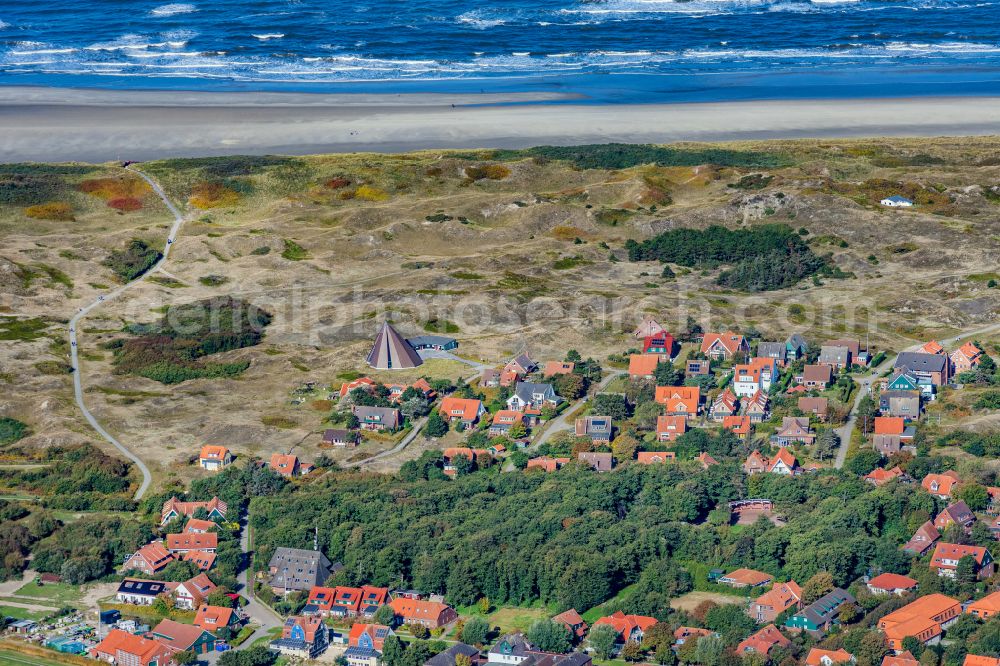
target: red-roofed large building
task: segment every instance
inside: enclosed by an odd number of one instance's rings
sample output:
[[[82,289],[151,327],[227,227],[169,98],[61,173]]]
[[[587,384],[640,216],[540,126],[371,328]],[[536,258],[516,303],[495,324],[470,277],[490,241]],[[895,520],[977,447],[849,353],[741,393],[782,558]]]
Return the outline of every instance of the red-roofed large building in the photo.
[[[919,666],[919,661],[908,651],[904,651],[898,654],[889,654],[884,657],[881,663],[881,666]]]
[[[773,624],[769,624],[738,644],[736,650],[738,654],[754,653],[767,656],[774,647],[786,647],[790,645],[791,641],[779,631],[777,627]]]
[[[950,355],[950,359],[953,371],[956,374],[973,370],[982,361],[983,351],[972,342],[968,342],[960,347]]]
[[[161,512],[161,525],[164,525],[174,519],[182,516],[191,517],[200,509],[204,509],[208,515],[208,519],[217,521],[225,519],[227,510],[227,504],[215,496],[209,501],[180,501],[177,497],[173,497],[164,503]]]
[[[174,652],[165,644],[159,641],[140,637],[118,629],[111,629],[107,636],[89,652],[91,657],[121,666],[167,666]]]
[[[1000,591],[996,591],[986,596],[972,602],[965,608],[965,612],[982,620],[985,620],[995,616],[1000,615]]]
[[[978,579],[984,579],[990,577],[994,573],[995,565],[991,554],[985,547],[939,542],[935,547],[929,567],[937,571],[938,575],[951,578],[955,577],[958,564],[963,557],[969,556],[973,559]]]
[[[964,659],[963,666],[1000,666],[1000,658],[979,655],[967,654]]]
[[[800,608],[802,592],[800,586],[792,580],[786,583],[776,583],[771,589],[760,596],[751,603],[747,613],[759,623],[770,623],[775,621],[777,617],[790,608]]]
[[[193,532],[181,532],[183,533],[169,534],[166,535],[166,547],[168,551],[174,554],[182,554],[192,551],[215,552],[218,546],[218,532],[207,532],[203,533]]]
[[[403,597],[397,597],[389,603],[396,616],[400,618],[403,624],[418,624],[432,629],[443,626],[457,619],[457,614],[453,608],[443,603],[410,599]]]
[[[121,571],[139,571],[148,575],[155,575],[167,567],[174,559],[173,555],[166,549],[161,541],[155,541],[143,546],[126,560]]]
[[[645,634],[653,625],[657,624],[657,620],[653,617],[637,615],[627,615],[620,610],[611,615],[603,617],[595,621],[593,626],[607,625],[612,627],[618,634],[618,643],[622,644],[632,641],[641,644]]]
[[[764,572],[759,571],[746,568],[739,568],[730,573],[724,575],[719,578],[717,582],[736,588],[742,588],[763,586],[769,584],[773,581],[773,576]]]
[[[892,573],[884,573],[870,579],[867,584],[868,589],[874,594],[888,594],[900,596],[916,590],[918,586],[918,581],[909,577]]]
[[[691,419],[697,417],[700,407],[700,388],[696,386],[692,387],[682,386],[678,387],[670,386],[657,386],[655,390],[655,401],[664,405],[666,415],[681,416]]]
[[[652,379],[655,374],[655,370],[657,366],[661,361],[661,356],[657,354],[632,354],[629,358],[629,366],[628,373],[631,379]]]
[[[945,629],[956,621],[961,612],[961,604],[956,600],[941,594],[934,593],[924,596],[885,616],[878,623],[878,627],[886,636],[888,646],[895,651],[901,651],[903,642],[906,637],[911,636],[925,644],[936,642]]]

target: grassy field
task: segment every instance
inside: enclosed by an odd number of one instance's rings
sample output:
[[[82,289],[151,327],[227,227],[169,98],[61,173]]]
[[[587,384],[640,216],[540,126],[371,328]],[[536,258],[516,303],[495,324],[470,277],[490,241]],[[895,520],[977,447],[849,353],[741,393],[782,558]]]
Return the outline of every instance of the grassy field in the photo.
[[[0,666],[61,666],[60,662],[47,660],[31,655],[0,649]]]
[[[635,585],[631,585],[624,588],[614,597],[597,606],[593,607],[580,615],[587,623],[592,625],[594,621],[606,615],[606,608],[616,601],[625,597],[632,591]]]
[[[38,600],[43,604],[48,601],[61,605],[70,605],[79,601],[82,595],[79,587],[63,583],[53,583],[42,585],[31,582],[18,589],[14,594],[19,597],[30,597]]]
[[[49,615],[57,609],[53,607],[52,611],[36,611],[18,607],[4,605],[0,599],[0,614],[5,616],[14,617],[18,619],[26,619],[38,621]]]

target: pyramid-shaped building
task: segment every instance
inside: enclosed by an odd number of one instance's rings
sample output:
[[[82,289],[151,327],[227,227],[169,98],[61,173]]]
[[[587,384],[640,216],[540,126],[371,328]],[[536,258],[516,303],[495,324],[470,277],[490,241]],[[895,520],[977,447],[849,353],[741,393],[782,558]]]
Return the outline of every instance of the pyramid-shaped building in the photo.
[[[401,369],[412,368],[422,365],[422,360],[412,345],[405,339],[386,321],[380,329],[375,339],[373,347],[366,359],[368,365],[376,369]]]

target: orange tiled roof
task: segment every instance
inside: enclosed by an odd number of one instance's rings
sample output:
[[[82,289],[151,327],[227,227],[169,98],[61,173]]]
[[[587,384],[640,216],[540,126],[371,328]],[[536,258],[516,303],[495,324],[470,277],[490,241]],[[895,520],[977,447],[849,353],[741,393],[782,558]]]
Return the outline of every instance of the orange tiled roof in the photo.
[[[681,412],[692,415],[697,413],[700,402],[700,388],[696,386],[692,387],[682,386],[678,387],[668,386],[657,386],[655,390],[655,401],[665,405],[667,411],[672,412]]]
[[[171,551],[178,550],[213,550],[217,548],[218,544],[218,533],[214,532],[197,533],[187,532],[172,534],[166,534],[166,543],[167,549]]]
[[[853,655],[843,649],[831,650],[816,648],[811,648],[806,658],[805,662],[806,666],[825,666],[825,664],[836,664],[847,663],[853,660]]]
[[[298,466],[298,461],[297,456],[290,454],[273,453],[271,457],[270,462],[270,468],[276,472],[283,476],[293,476]]]
[[[887,590],[892,590],[901,589],[908,590],[916,587],[919,582],[909,577],[892,573],[883,573],[869,580],[868,585],[873,588]]]
[[[722,333],[705,333],[701,347],[701,352],[707,354],[717,343],[723,347],[729,354],[735,354],[744,344],[744,336],[731,331],[726,331]]]
[[[194,625],[208,631],[213,632],[217,629],[228,626],[234,613],[233,609],[224,607],[207,605],[201,605],[198,609],[194,623]]]
[[[202,447],[200,454],[200,459],[205,460],[224,460],[226,456],[229,452],[227,447],[219,445],[206,445]]]
[[[1000,658],[979,655],[967,654],[963,662],[963,666],[1000,666]]]
[[[723,417],[722,426],[724,429],[728,429],[738,435],[744,435],[749,434],[752,428],[750,417],[746,415],[734,415]]]
[[[657,624],[657,620],[653,617],[637,615],[626,615],[622,611],[618,611],[610,615],[599,619],[594,622],[594,626],[605,625],[611,626],[621,636],[628,638],[636,628],[644,632],[649,630],[653,625]]]
[[[637,453],[637,462],[640,464],[656,464],[671,461],[676,459],[676,453],[672,451],[658,451],[654,452],[642,451]]]
[[[922,487],[933,494],[949,496],[952,492],[954,487],[958,482],[958,475],[953,471],[949,471],[941,474],[932,473],[925,476],[921,483]],[[937,490],[931,489],[935,483],[937,486]]]
[[[741,568],[727,574],[723,577],[727,582],[732,581],[733,583],[751,586],[766,584],[773,580],[773,576],[763,572],[746,568]]]
[[[656,354],[631,354],[629,361],[629,375],[636,376],[652,376],[659,362],[660,356]]]
[[[903,417],[880,417],[874,418],[874,435],[902,435],[905,429],[905,422]]]
[[[441,403],[439,410],[442,415],[447,419],[457,416],[466,421],[473,421],[478,417],[481,406],[481,401],[477,399],[458,398],[450,396],[444,398]]]

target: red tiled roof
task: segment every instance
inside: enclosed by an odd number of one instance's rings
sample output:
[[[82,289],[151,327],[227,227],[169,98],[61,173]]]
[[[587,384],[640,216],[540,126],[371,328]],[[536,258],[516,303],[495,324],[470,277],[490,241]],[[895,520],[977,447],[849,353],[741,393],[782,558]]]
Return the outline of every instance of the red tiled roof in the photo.
[[[773,580],[773,576],[764,572],[759,571],[746,568],[740,568],[722,577],[725,582],[739,585],[752,586],[767,584]]]
[[[213,550],[217,548],[218,544],[218,534],[214,532],[198,533],[185,532],[176,534],[166,534],[166,543],[167,549],[171,551],[182,550]]]
[[[905,422],[903,417],[880,417],[874,418],[874,435],[902,435],[905,429]]]
[[[656,354],[630,354],[628,374],[632,376],[636,376],[645,377],[653,375],[656,367],[660,361],[660,355]]]
[[[853,655],[843,649],[831,650],[816,648],[811,648],[806,658],[805,662],[806,666],[826,666],[826,664],[844,664],[850,662],[854,659]]]
[[[228,453],[228,449],[224,446],[218,445],[206,445],[202,447],[200,454],[200,459],[205,460],[216,460],[223,461]]]
[[[764,655],[768,655],[771,649],[776,646],[780,646],[784,647],[790,645],[791,641],[781,633],[774,624],[769,624],[740,643],[737,647],[738,653],[753,652]]]
[[[637,462],[640,464],[654,464],[668,462],[676,459],[676,453],[672,451],[658,451],[654,452],[642,451],[637,453]]]
[[[622,611],[618,611],[610,615],[599,619],[594,622],[594,626],[604,625],[608,625],[615,629],[618,634],[626,639],[631,636],[632,632],[637,628],[644,632],[648,631],[653,625],[657,624],[657,620],[653,617],[637,615],[626,615]]]
[[[750,417],[746,415],[732,415],[723,417],[722,426],[724,429],[728,429],[738,435],[744,435],[749,434],[752,428]]]
[[[447,419],[457,416],[466,421],[473,421],[478,417],[481,407],[481,401],[477,399],[458,398],[450,396],[444,398],[441,403],[439,410],[443,417]]]
[[[228,626],[234,613],[233,609],[224,607],[207,605],[201,605],[198,609],[194,622],[195,626],[201,627],[203,629],[212,632],[220,628]]]
[[[723,347],[728,354],[735,354],[744,344],[744,337],[732,331],[726,331],[722,333],[705,333],[701,347],[701,352],[707,354],[717,343]]]
[[[892,573],[883,573],[869,580],[868,585],[872,588],[890,591],[900,589],[907,590],[915,588],[919,582],[909,577]]]

